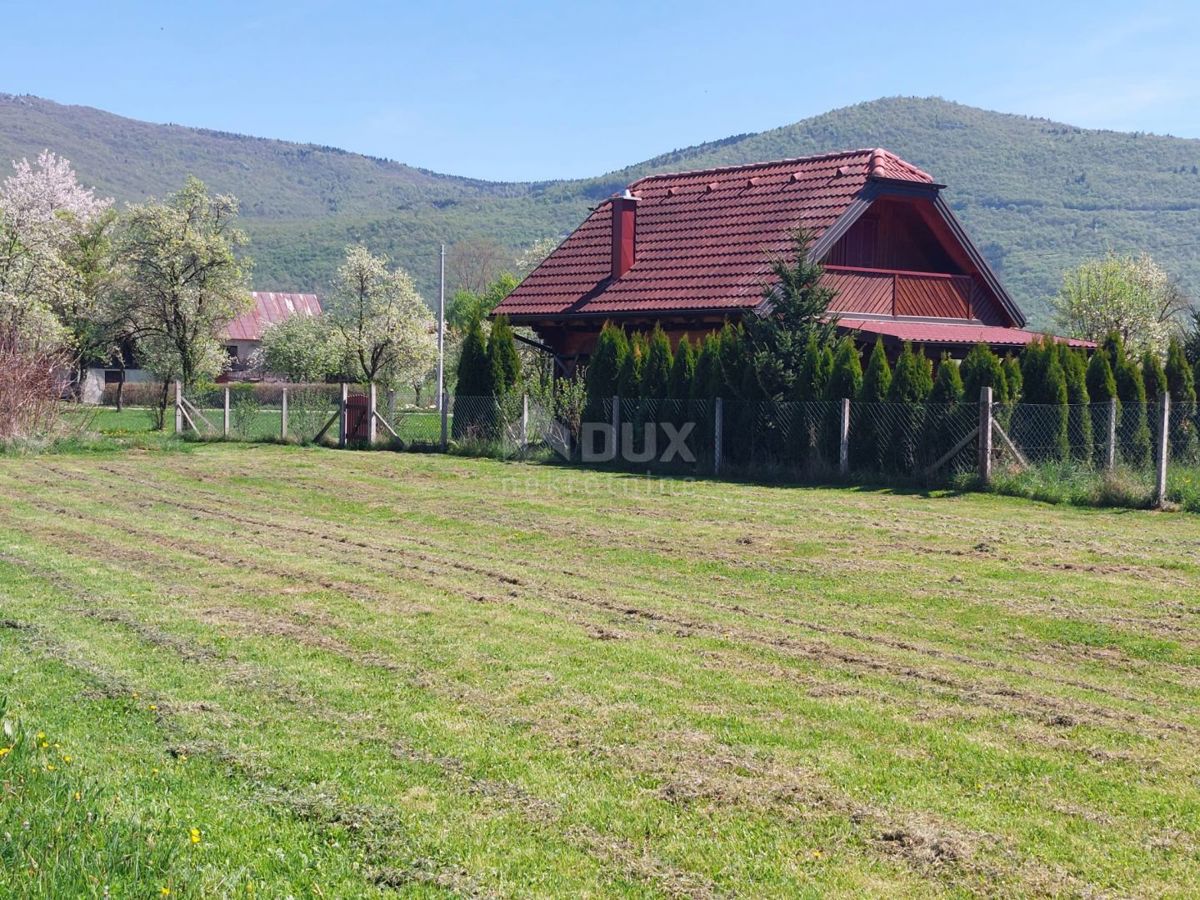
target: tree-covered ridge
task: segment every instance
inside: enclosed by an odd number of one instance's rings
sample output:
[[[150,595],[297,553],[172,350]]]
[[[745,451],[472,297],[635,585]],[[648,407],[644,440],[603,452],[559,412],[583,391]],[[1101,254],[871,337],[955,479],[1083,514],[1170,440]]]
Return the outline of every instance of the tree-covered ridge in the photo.
[[[937,99],[889,98],[844,108],[766,132],[737,136],[675,151],[597,178],[533,183],[496,183],[450,176],[329,148],[133,121],[85,107],[62,106],[41,99],[0,95],[0,160],[34,156],[46,146],[71,160],[83,181],[124,202],[165,195],[192,173],[217,190],[238,195],[255,262],[254,283],[259,289],[326,290],[347,243],[362,242],[411,271],[426,298],[434,296],[438,243],[490,236],[514,251],[538,239],[569,233],[597,201],[644,174],[799,156],[855,147],[885,146],[947,184],[946,198],[1034,325],[1049,325],[1047,298],[1057,291],[1063,270],[1107,251],[1148,252],[1192,294],[1200,294],[1200,249],[1191,237],[1200,231],[1200,140],[1081,129],[1041,119],[990,112]]]

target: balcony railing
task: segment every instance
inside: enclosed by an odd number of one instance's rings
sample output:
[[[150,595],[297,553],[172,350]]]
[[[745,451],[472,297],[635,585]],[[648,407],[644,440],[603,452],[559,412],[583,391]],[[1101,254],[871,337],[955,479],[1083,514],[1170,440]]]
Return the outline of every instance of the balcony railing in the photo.
[[[825,283],[838,292],[830,310],[841,313],[969,319],[975,318],[972,302],[976,283],[971,276],[939,273],[829,265],[825,267]]]

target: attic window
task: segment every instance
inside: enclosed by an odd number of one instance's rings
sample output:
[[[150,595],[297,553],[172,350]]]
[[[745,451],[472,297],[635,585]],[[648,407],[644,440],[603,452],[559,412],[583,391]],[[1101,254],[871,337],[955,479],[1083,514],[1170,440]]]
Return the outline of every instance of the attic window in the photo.
[[[800,173],[792,173],[789,179],[789,183],[797,183],[801,181],[801,177]]]
[[[845,176],[849,174],[849,170],[848,166],[842,165],[837,167],[836,172],[836,176]]]
[[[705,193],[709,193],[714,192],[717,188],[717,182],[711,182],[706,185],[705,189]]]
[[[761,179],[756,176],[749,178],[746,185],[748,188],[757,186],[761,183]]]
[[[677,188],[673,187],[669,187],[667,191],[667,197],[672,197],[676,196],[679,192]]]

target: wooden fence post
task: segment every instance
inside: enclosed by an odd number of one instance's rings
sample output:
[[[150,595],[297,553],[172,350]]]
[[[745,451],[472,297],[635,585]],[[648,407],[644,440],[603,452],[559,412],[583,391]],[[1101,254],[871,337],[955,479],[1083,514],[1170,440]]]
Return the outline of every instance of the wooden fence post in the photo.
[[[521,439],[521,445],[523,449],[529,445],[528,431],[529,412],[528,403],[528,398],[527,394],[522,394]]]
[[[993,402],[993,389],[989,386],[981,387],[979,406],[978,457],[979,474],[982,485],[986,487],[990,483],[992,470],[993,433],[992,428]]]
[[[1164,392],[1160,399],[1160,417],[1158,433],[1156,499],[1157,504],[1160,508],[1165,505],[1167,497],[1167,472],[1169,453],[1170,403],[1169,393]]]
[[[444,453],[448,448],[448,435],[449,396],[447,391],[443,389],[440,399],[440,438],[441,448]]]
[[[1117,423],[1119,408],[1119,401],[1114,396],[1108,403],[1109,408],[1107,426],[1107,436],[1105,456],[1105,469],[1111,470],[1115,467],[1116,459],[1116,443]]]
[[[282,387],[281,402],[281,440],[286,441],[288,436],[288,388],[286,384]]]
[[[377,434],[376,405],[377,399],[377,391],[375,382],[371,381],[368,387],[368,420],[367,437],[369,445],[375,445]]]
[[[230,389],[228,385],[225,385],[223,391],[223,438],[228,439],[230,435]]]
[[[340,386],[338,447],[343,449],[347,446],[348,436],[348,383],[342,382]]]
[[[723,398],[717,397],[714,404],[714,435],[713,448],[714,452],[713,465],[714,475],[719,475],[722,467],[723,445]]]
[[[844,477],[849,474],[849,444],[850,422],[850,398],[843,398],[841,404],[839,454],[839,474]]]
[[[175,434],[181,434],[183,430],[183,418],[182,389],[181,382],[177,379],[175,382]]]

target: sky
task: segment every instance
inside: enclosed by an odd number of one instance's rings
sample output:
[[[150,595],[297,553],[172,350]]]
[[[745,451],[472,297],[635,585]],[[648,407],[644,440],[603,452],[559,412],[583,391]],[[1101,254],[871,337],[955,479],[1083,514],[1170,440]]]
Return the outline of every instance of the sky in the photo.
[[[1047,117],[1080,126],[1200,137],[1200,23],[1195,2],[917,2],[656,2],[379,2],[292,0],[288,2],[15,2],[0,0],[0,91],[101,108],[127,117],[340,147],[448,173],[498,180],[532,180],[595,175],[699,142],[785,125],[832,109],[889,95],[934,96],[994,110]]]

